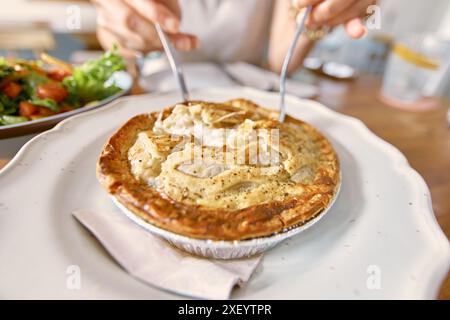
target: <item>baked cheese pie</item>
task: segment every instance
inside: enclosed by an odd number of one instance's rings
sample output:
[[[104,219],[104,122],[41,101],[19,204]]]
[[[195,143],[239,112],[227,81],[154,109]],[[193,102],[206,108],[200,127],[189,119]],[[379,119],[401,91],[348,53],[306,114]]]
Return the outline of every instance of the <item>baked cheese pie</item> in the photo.
[[[168,231],[193,238],[219,240],[241,240],[271,235],[305,223],[317,216],[329,205],[336,193],[340,179],[338,158],[329,141],[309,124],[288,116],[283,124],[277,121],[278,113],[262,108],[247,100],[238,99],[222,103],[195,101],[175,105],[160,112],[139,115],[131,119],[116,132],[105,145],[98,162],[97,169],[98,178],[107,191],[129,210],[145,221]]]

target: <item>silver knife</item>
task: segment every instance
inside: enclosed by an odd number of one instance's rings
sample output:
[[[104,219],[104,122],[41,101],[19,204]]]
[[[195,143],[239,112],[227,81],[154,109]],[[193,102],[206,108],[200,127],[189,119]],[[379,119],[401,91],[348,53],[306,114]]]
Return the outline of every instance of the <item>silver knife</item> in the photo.
[[[189,100],[189,94],[184,77],[183,71],[180,63],[177,59],[176,55],[174,54],[174,50],[172,46],[168,40],[166,35],[159,24],[156,22],[155,27],[162,44],[167,57],[171,68],[180,89],[182,96],[182,98],[185,102]]]
[[[312,9],[311,5],[307,7],[307,8],[300,22],[297,23],[297,27],[294,36],[284,60],[280,76],[279,91],[280,96],[279,105],[280,114],[279,117],[279,121],[282,122],[284,121],[286,115],[285,106],[285,96],[287,72],[289,64],[296,46],[298,40],[300,36],[303,31],[306,19]]]

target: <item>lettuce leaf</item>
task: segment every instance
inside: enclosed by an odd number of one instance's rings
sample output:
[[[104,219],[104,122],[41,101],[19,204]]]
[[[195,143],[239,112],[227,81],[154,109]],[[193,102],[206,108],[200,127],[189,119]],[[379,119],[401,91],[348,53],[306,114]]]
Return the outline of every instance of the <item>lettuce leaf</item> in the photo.
[[[54,100],[48,98],[44,99],[34,98],[28,101],[34,105],[45,107],[53,111],[58,112],[59,112],[60,109],[58,105]]]
[[[4,57],[0,57],[0,80],[8,76],[13,73],[14,70],[12,66],[9,65]]]
[[[125,69],[125,61],[118,53],[116,47],[112,50],[105,53],[98,59],[89,61],[78,67],[74,68],[71,76],[67,77],[63,80],[63,84],[69,92],[69,96],[66,102],[79,106],[85,105],[87,103],[94,100],[102,100],[122,90],[113,83],[109,83],[108,81],[114,73]]]
[[[28,121],[28,118],[20,116],[5,115],[1,115],[3,116],[0,116],[0,125],[8,125],[15,124]]]

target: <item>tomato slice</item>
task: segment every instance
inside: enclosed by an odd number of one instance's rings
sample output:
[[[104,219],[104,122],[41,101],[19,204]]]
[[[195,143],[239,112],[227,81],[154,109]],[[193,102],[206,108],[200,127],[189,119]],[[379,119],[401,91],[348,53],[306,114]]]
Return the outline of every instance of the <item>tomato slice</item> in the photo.
[[[59,69],[54,69],[47,72],[48,77],[52,79],[57,81],[61,81],[65,78],[69,76],[71,76],[71,72],[69,70]]]
[[[64,105],[66,106],[62,106],[60,109],[61,114],[62,113],[67,112],[74,110],[74,108],[70,106]]]
[[[55,82],[46,82],[48,83],[40,84],[37,88],[37,96],[41,99],[51,99],[57,102],[58,103],[62,101],[66,98],[67,98],[68,94],[67,90],[59,83]]]
[[[39,106],[38,113],[41,116],[48,116],[55,115],[56,113],[56,112],[51,110],[48,108]]]
[[[39,107],[36,106],[28,102],[24,101],[21,101],[19,105],[19,113],[21,116],[30,117],[39,113]]]
[[[5,95],[9,98],[11,99],[15,99],[20,93],[22,89],[21,85],[20,85],[15,82],[9,82],[4,86],[2,90]]]

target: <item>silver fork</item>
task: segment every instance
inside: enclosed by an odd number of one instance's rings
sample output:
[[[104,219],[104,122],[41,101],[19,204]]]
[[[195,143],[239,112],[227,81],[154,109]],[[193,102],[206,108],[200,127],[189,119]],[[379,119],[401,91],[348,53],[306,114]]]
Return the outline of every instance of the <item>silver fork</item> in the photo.
[[[294,36],[284,60],[280,76],[279,89],[280,98],[279,101],[279,111],[280,109],[279,121],[282,122],[284,121],[286,115],[285,106],[285,92],[287,73],[288,67],[293,54],[297,43],[300,36],[303,31],[306,19],[311,11],[313,6],[308,6],[300,22],[297,23],[297,27]]]

